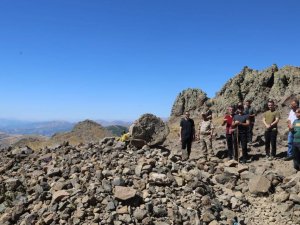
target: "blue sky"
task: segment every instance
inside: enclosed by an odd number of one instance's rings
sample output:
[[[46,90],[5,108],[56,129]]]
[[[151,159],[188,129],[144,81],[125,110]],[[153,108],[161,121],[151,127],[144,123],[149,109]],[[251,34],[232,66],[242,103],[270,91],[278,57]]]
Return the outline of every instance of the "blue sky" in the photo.
[[[287,65],[299,66],[300,41],[300,1],[294,0],[227,0],[198,1],[158,0],[43,0],[0,0],[0,74],[1,86],[0,90],[1,102],[0,118],[12,118],[32,120],[45,120],[60,119],[64,120],[101,119],[112,119],[132,120],[137,119],[141,114],[149,112],[162,117],[168,117],[175,99],[179,92],[187,88],[200,88],[212,98],[227,80],[235,75],[245,66],[260,70],[268,67],[275,63],[280,67]]]

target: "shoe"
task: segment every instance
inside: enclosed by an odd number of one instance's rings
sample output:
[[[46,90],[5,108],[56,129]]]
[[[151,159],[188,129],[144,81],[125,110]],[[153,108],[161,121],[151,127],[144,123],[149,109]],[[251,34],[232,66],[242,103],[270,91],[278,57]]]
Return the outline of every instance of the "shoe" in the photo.
[[[285,161],[289,161],[293,159],[293,156],[288,156],[283,160]]]
[[[268,159],[270,161],[271,161],[275,158],[273,156],[269,156]]]

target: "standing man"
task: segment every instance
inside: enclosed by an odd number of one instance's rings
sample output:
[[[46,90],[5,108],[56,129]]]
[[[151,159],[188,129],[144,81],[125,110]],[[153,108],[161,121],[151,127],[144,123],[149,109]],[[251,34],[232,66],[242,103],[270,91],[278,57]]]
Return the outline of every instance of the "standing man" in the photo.
[[[248,129],[247,140],[249,145],[252,145],[253,133],[253,129],[255,121],[256,112],[255,111],[251,105],[251,100],[246,100],[245,103],[245,109],[244,113],[248,115],[250,124],[249,123]]]
[[[227,110],[227,114],[225,116],[223,120],[222,126],[224,126],[226,123],[226,139],[228,151],[228,157],[229,159],[233,159],[233,131],[232,126],[234,114],[234,110],[232,106],[229,106]]]
[[[198,136],[200,139],[202,153],[203,153],[205,158],[207,159],[207,155],[212,156],[214,156],[214,153],[212,147],[212,140],[214,128],[214,126],[211,119],[208,119],[207,113],[203,111],[202,116],[202,120],[199,125]]]
[[[299,101],[295,99],[293,100],[292,101],[290,107],[291,109],[289,113],[288,120],[288,126],[289,130],[288,137],[288,142],[287,157],[284,159],[287,161],[293,159],[292,145],[293,143],[294,136],[292,130],[293,125],[292,127],[293,122],[297,119],[296,114],[296,110],[299,106]]]
[[[190,114],[187,110],[187,112],[185,112],[185,116],[182,120],[181,118],[180,127],[180,131],[179,133],[180,139],[182,146],[182,158],[183,160],[187,160],[189,157],[190,156],[192,143],[195,139],[195,127],[193,119],[190,119]]]
[[[248,157],[247,146],[247,139],[248,127],[250,123],[249,120],[248,115],[244,114],[244,106],[242,105],[238,105],[237,110],[237,114],[234,116],[233,121],[233,127],[237,129],[234,132],[234,142],[235,158],[238,158],[238,145],[241,144],[242,152],[242,163],[246,163]]]
[[[267,158],[271,159],[276,156],[276,151],[277,133],[277,125],[279,121],[280,115],[279,117],[279,112],[275,110],[274,100],[269,100],[268,102],[268,106],[269,110],[264,114],[263,122],[265,126],[265,149]],[[271,155],[270,154],[270,143],[272,148]]]

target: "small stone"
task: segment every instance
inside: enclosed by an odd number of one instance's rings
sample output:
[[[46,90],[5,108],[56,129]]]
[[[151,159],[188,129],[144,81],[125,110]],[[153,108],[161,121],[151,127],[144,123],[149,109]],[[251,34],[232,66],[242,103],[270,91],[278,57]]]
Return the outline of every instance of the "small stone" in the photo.
[[[67,191],[63,190],[59,190],[61,191],[57,191],[53,193],[52,198],[52,202],[57,202],[64,198],[65,197],[69,196],[70,195]]]
[[[266,178],[262,176],[256,176],[250,180],[248,184],[249,189],[250,193],[255,194],[264,194],[268,193],[271,187],[271,182]]]
[[[114,194],[115,198],[125,201],[130,199],[134,197],[135,197],[137,191],[135,189],[128,187],[116,186],[115,189]]]
[[[133,214],[135,218],[139,221],[141,221],[146,217],[147,213],[147,211],[145,210],[140,209],[136,209],[134,212],[134,214]]]

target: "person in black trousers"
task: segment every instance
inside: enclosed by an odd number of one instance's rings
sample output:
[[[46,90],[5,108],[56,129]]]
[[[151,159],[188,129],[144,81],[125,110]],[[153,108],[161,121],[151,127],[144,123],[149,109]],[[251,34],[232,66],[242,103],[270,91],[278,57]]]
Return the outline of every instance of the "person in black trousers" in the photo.
[[[226,125],[226,139],[228,151],[228,157],[229,159],[233,159],[234,154],[233,151],[233,131],[232,127],[234,115],[235,110],[234,109],[231,105],[227,110],[227,113],[224,118],[223,121],[222,126]]]
[[[238,105],[237,109],[237,113],[238,114],[234,115],[233,121],[234,120],[233,124],[233,128],[235,128],[234,135],[234,151],[235,159],[238,159],[239,161],[238,155],[239,157],[238,146],[240,144],[241,144],[242,152],[242,163],[246,163],[248,156],[247,147],[248,129],[249,123],[250,125],[249,116],[246,114],[244,114],[244,106],[242,105]]]
[[[191,151],[192,143],[195,139],[195,127],[193,119],[190,118],[190,114],[189,112],[185,112],[185,116],[182,120],[181,118],[180,127],[180,131],[179,133],[180,139],[182,146],[182,158],[183,160],[187,160],[189,158]]]
[[[268,102],[268,106],[269,110],[266,112],[265,113],[263,118],[263,122],[265,126],[265,149],[267,158],[271,159],[270,160],[274,157],[276,157],[276,152],[277,132],[277,125],[279,121],[280,115],[279,117],[279,112],[275,110],[275,108],[274,101],[270,100]],[[271,155],[270,154],[270,143],[272,148]]]

